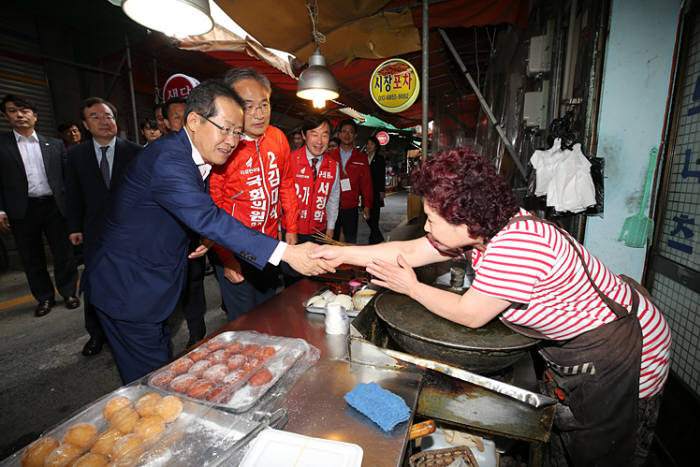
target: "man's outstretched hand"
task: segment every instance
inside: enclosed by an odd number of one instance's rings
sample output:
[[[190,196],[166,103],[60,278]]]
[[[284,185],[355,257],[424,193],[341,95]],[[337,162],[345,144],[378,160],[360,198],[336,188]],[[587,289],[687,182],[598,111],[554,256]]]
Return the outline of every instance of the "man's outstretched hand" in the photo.
[[[318,258],[315,259],[310,256],[316,245],[310,241],[305,243],[294,245],[287,245],[283,255],[282,260],[288,263],[294,269],[298,272],[304,275],[316,275],[328,272],[335,272],[335,268],[322,259]]]

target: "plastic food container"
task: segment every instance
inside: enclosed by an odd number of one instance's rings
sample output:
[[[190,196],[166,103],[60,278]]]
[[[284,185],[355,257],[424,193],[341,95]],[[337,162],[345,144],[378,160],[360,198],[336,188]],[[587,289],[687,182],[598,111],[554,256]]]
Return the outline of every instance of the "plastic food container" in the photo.
[[[325,288],[320,290],[304,302],[302,304],[308,312],[312,313],[325,314],[327,304],[336,300],[338,296],[329,289]],[[376,291],[373,289],[365,288],[359,290],[350,298],[351,306],[344,306],[346,313],[348,317],[356,317],[364,307],[372,298]]]
[[[165,424],[163,431],[153,438],[142,443],[143,453],[132,459],[129,465],[140,466],[166,466],[216,465],[229,447],[258,425],[255,421],[245,419],[240,416],[189,401],[182,397],[182,412],[174,421]],[[76,414],[53,428],[42,433],[41,437],[51,436],[60,442],[70,428],[81,423],[92,423],[97,429],[98,433],[102,433],[109,428],[109,422],[103,417],[103,409],[110,400],[122,396],[131,400],[132,404],[144,394],[153,392],[166,397],[166,392],[143,385],[134,385],[121,388],[99,399]],[[26,447],[1,462],[1,466],[20,466],[20,461]]]
[[[189,400],[221,407],[236,412],[246,411],[258,402],[277,381],[285,375],[300,357],[306,354],[310,347],[304,340],[266,335],[250,331],[233,331],[223,333],[211,339],[169,365],[149,376],[148,385]]]

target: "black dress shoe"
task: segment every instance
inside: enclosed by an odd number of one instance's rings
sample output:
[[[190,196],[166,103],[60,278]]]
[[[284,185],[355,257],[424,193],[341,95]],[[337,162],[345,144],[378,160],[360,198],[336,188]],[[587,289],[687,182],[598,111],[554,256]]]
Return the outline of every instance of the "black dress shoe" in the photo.
[[[104,342],[105,341],[91,337],[85,345],[82,350],[82,354],[85,356],[92,356],[97,354],[101,352]]]
[[[80,299],[74,296],[70,296],[65,298],[65,304],[66,308],[70,309],[74,309],[79,307],[80,305]]]
[[[40,317],[44,316],[50,312],[52,307],[56,304],[54,300],[45,300],[40,302],[39,303],[35,309],[35,315],[36,317]]]

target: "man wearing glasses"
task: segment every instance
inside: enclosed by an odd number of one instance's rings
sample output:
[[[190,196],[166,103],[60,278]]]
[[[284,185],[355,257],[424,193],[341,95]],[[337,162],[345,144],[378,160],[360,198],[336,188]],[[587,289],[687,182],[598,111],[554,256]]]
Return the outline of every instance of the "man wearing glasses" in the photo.
[[[83,254],[86,264],[94,250],[96,241],[111,200],[127,167],[143,148],[141,146],[118,137],[116,120],[117,110],[110,102],[98,97],[91,97],[81,102],[80,113],[84,127],[92,137],[80,144],[69,148],[65,166],[65,181],[68,212],[67,221],[69,240],[74,245],[83,245]],[[105,341],[105,337],[96,313],[88,300],[84,300],[85,327],[90,337],[82,350],[83,355],[90,356],[100,353]]]
[[[266,77],[254,69],[231,69],[223,80],[244,100],[245,110],[244,133],[234,155],[223,165],[212,170],[210,189],[211,197],[217,205],[244,224],[273,238],[278,238],[281,215],[285,220],[285,241],[291,244],[297,243],[298,214],[299,210],[292,175],[289,169],[289,146],[285,133],[270,124],[270,84]],[[279,284],[277,268],[270,265],[260,271],[238,261],[232,252],[221,246],[214,245],[216,256],[214,264],[229,322],[271,297]]]
[[[243,103],[233,91],[219,80],[207,80],[193,89],[187,101],[184,128],[160,138],[149,144],[129,166],[122,180],[98,241],[97,250],[88,263],[84,279],[87,299],[95,306],[124,383],[130,383],[170,361],[170,333],[165,321],[173,310],[185,283],[187,259],[203,256],[209,247],[207,241],[192,252],[188,250],[190,230],[211,239],[234,253],[240,258],[261,269],[268,263],[278,264],[281,259],[300,272],[311,275],[333,270],[324,263],[308,258],[312,244],[290,245],[248,228],[215,205],[206,190],[206,180],[213,166],[224,164],[231,156],[238,143],[243,123]]]

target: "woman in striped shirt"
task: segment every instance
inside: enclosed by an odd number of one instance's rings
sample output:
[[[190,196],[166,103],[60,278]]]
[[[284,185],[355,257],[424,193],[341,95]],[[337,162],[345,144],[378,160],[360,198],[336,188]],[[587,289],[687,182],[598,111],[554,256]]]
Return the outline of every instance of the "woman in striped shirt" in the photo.
[[[467,147],[438,153],[420,165],[412,174],[412,186],[424,199],[427,236],[413,240],[366,246],[319,246],[313,256],[323,258],[335,266],[344,263],[366,266],[376,284],[409,296],[437,315],[469,327],[480,327],[497,317],[518,332],[543,339],[541,353],[548,365],[547,373],[566,396],[563,402],[568,409],[558,413],[555,423],[571,465],[631,465],[642,464],[651,441],[662,389],[667,377],[671,342],[669,328],[660,312],[637,284],[613,273],[563,230],[532,215],[518,206],[511,188],[490,163]],[[419,282],[412,268],[453,258],[462,254],[471,260],[476,276],[469,290],[460,295]]]

